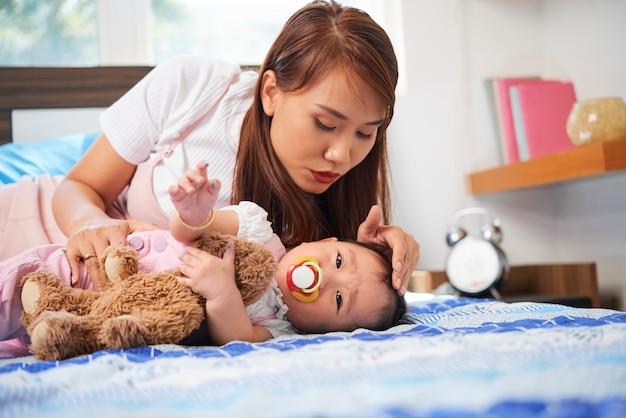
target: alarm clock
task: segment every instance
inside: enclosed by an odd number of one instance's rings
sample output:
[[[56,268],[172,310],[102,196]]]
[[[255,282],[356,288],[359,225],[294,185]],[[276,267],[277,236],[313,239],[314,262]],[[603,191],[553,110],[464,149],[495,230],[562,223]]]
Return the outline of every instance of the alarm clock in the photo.
[[[457,212],[451,220],[446,232],[446,241],[450,249],[445,261],[445,273],[449,283],[457,293],[464,296],[481,297],[490,295],[497,299],[501,299],[498,291],[503,287],[509,275],[510,267],[505,254],[500,246],[502,239],[502,232],[500,228],[500,220],[495,218],[484,208],[470,207]],[[469,228],[461,226],[461,222],[472,215],[481,217],[487,221],[475,233],[468,233]]]

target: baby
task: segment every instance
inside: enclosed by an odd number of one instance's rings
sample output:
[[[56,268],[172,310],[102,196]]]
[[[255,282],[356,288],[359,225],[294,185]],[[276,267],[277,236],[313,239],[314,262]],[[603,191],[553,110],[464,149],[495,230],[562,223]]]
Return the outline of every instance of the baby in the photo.
[[[270,290],[255,304],[245,308],[235,283],[233,257],[228,250],[222,259],[188,246],[180,258],[183,263],[179,270],[185,275],[178,280],[206,298],[207,330],[213,343],[222,344],[235,340],[262,341],[287,333],[322,333],[334,331],[351,331],[358,328],[382,330],[397,324],[407,307],[403,298],[391,286],[391,252],[388,248],[356,242],[341,241],[331,238],[299,245],[286,252],[272,231],[264,210],[248,201],[216,212],[212,209],[219,193],[220,183],[216,180],[208,181],[206,164],[200,163],[179,180],[178,184],[170,187],[170,196],[177,211],[170,218],[170,230],[178,241],[189,242],[206,232],[218,230],[232,235],[245,230],[248,238],[256,236],[272,236],[281,249],[277,252],[278,270]],[[245,215],[241,209],[244,204],[247,208]]]
[[[196,170],[185,175],[169,191],[177,211],[170,219],[170,231],[158,230],[133,233],[127,237],[127,243],[137,250],[140,270],[156,272],[179,267],[184,276],[177,279],[206,298],[207,322],[180,343],[191,345],[222,344],[236,340],[255,342],[290,333],[322,333],[334,331],[351,331],[358,328],[381,330],[396,325],[406,309],[405,301],[391,286],[391,251],[386,247],[356,242],[340,241],[334,238],[302,244],[287,251],[272,230],[265,211],[253,202],[242,202],[215,212],[212,208],[220,188],[219,180],[208,181],[205,164],[199,164]],[[21,296],[18,287],[21,277],[41,268],[58,274],[67,285],[87,289],[93,288],[83,263],[79,278],[72,276],[63,245],[47,245],[29,250],[0,263],[0,358],[27,355],[29,338],[20,321],[22,310]],[[211,230],[240,236],[266,245],[278,260],[278,268],[274,282],[258,302],[245,307],[234,281],[234,255],[231,247],[221,259],[184,244]],[[204,224],[197,227],[189,224],[196,218],[202,219]],[[86,257],[84,263],[98,263],[98,257]]]

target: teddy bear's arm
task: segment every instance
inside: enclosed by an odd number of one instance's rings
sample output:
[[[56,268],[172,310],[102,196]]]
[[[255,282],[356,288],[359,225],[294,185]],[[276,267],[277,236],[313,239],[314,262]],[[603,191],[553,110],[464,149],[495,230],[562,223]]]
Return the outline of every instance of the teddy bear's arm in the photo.
[[[83,315],[88,312],[93,302],[101,296],[98,292],[74,288],[65,285],[57,274],[40,269],[24,276],[21,280],[21,299],[23,310],[21,317],[22,324],[27,327],[42,311],[67,311],[79,315]]]

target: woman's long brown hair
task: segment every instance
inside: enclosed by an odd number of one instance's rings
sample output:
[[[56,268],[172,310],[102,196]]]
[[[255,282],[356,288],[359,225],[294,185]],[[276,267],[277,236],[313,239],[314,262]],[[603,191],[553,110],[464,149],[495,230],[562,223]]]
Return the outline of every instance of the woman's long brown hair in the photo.
[[[386,131],[393,114],[398,73],[396,57],[391,42],[384,30],[364,12],[354,8],[344,7],[334,2],[314,1],[298,11],[287,21],[268,53],[260,71],[253,102],[244,119],[236,163],[232,199],[233,204],[245,200],[254,201],[267,211],[274,230],[288,247],[330,236],[336,236],[342,239],[356,239],[358,227],[365,218],[373,204],[380,204],[383,209],[383,222],[389,224],[390,202],[388,176],[388,159],[386,145]],[[387,114],[383,124],[379,127],[375,144],[364,160],[330,186],[327,191],[319,195],[308,194],[299,189],[284,169],[273,149],[270,138],[271,118],[264,113],[260,97],[262,73],[269,70],[275,71],[278,86],[282,91],[293,92],[305,87],[318,75],[338,68],[350,76],[358,76],[373,88],[387,108]]]

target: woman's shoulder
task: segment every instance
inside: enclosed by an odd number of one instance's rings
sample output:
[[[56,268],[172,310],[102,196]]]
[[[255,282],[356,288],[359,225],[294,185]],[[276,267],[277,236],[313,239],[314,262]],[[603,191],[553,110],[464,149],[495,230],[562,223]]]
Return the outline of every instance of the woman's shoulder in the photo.
[[[230,78],[241,73],[241,69],[238,64],[231,62],[194,55],[179,55],[168,58],[157,65],[155,69],[162,72],[178,73],[190,76],[221,76],[226,78]]]

